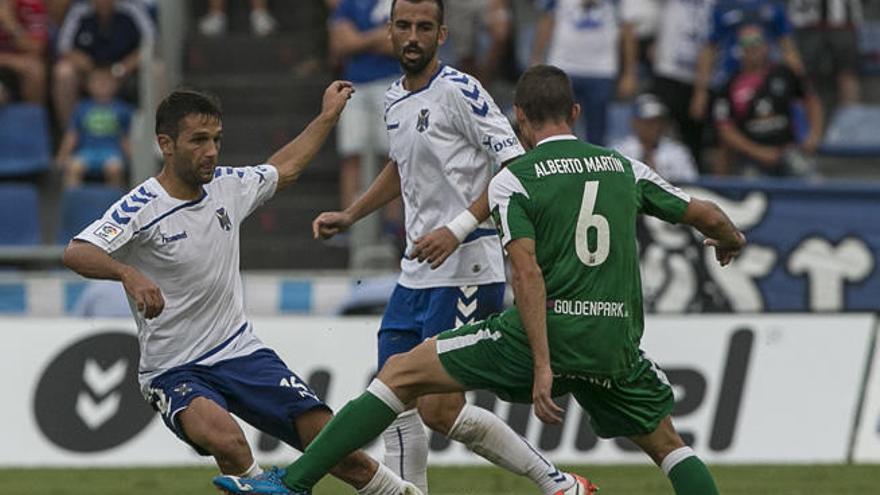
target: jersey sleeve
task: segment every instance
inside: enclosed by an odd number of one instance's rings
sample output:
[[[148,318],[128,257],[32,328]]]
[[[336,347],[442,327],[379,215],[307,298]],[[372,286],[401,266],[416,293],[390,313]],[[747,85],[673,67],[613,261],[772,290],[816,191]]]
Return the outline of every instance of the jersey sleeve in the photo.
[[[142,187],[140,187],[119,200],[106,211],[103,216],[89,225],[73,238],[73,239],[89,242],[111,255],[119,252],[129,244],[142,226],[142,217],[133,214],[144,204],[155,198],[155,194],[151,193]]]
[[[244,167],[218,167],[215,171],[214,179],[221,194],[225,197],[232,198],[236,207],[237,213],[236,218],[241,221],[274,195],[278,180],[278,173],[276,168],[268,163],[263,165]]]
[[[449,97],[459,131],[475,146],[484,148],[495,160],[497,165],[502,164],[525,153],[507,118],[499,109],[489,94],[477,80],[460,72],[456,77],[450,77],[450,93]]]
[[[535,230],[534,225],[528,213],[530,200],[527,192],[519,180],[509,169],[504,168],[491,181],[489,187],[489,201],[492,218],[496,225],[503,246],[518,238],[535,238]]]
[[[636,190],[639,212],[650,215],[671,223],[678,223],[684,214],[690,201],[690,196],[680,189],[672,185],[655,172],[652,168],[639,161],[628,158],[632,165],[636,183]]]

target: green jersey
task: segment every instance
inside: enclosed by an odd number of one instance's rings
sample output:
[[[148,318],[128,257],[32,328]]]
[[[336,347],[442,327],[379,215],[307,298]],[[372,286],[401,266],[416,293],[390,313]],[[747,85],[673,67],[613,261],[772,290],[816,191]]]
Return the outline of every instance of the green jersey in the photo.
[[[520,238],[534,238],[537,261],[546,284],[548,336],[552,365],[556,373],[597,376],[618,376],[639,362],[639,344],[643,331],[643,310],[636,236],[636,215],[643,212],[676,224],[681,219],[690,200],[689,196],[663,179],[645,164],[625,157],[617,152],[580,141],[572,136],[559,136],[541,142],[537,147],[510,164],[493,178],[489,186],[490,205],[503,245]],[[510,338],[528,340],[515,307],[502,313],[499,322]]]

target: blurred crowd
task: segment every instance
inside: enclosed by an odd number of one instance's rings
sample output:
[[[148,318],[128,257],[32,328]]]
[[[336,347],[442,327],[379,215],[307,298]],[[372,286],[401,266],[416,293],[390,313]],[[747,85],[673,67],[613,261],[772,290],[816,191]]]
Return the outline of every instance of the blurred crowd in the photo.
[[[576,132],[591,142],[616,148],[650,165],[672,181],[687,182],[706,174],[775,177],[816,175],[816,159],[830,118],[837,110],[862,103],[862,58],[858,38],[865,12],[876,0],[445,0],[449,40],[440,52],[443,61],[477,77],[501,104],[509,102],[512,85],[523,68],[543,62],[561,67],[571,76],[576,97],[583,110]],[[0,0],[0,183],[56,172],[67,189],[89,182],[124,188],[128,182],[131,147],[128,136],[137,107],[141,47],[153,45],[158,36],[157,0]],[[309,0],[324,4],[327,20],[329,71],[357,83],[359,95],[344,112],[335,143],[340,160],[340,200],[344,208],[357,196],[362,181],[361,164],[366,156],[381,162],[388,153],[383,121],[383,91],[401,74],[386,29],[392,0]],[[296,2],[260,0],[207,0],[193,3],[193,36],[222,37],[229,32],[227,1],[248,3],[248,34],[261,38],[285,32],[279,9],[297,9]],[[20,134],[30,138],[39,133],[49,133],[50,166],[4,168],[5,158],[22,152],[8,149]],[[14,107],[36,108],[36,123],[10,110]],[[162,88],[162,66],[157,62],[150,70],[158,88]]]

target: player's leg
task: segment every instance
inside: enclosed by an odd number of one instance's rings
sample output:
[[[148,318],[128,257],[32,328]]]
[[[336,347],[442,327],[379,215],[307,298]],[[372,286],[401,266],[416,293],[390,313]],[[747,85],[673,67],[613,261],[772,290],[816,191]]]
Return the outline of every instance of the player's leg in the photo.
[[[391,357],[376,379],[370,384],[366,392],[343,407],[306,449],[302,457],[286,468],[285,485],[296,490],[309,490],[334,466],[348,454],[361,447],[384,431],[406,407],[405,405],[425,393],[451,392],[464,389],[445,370],[437,357],[435,340],[423,343],[408,353]]]
[[[216,403],[204,397],[196,397],[186,409],[179,413],[178,420],[183,432],[189,440],[212,455],[222,473],[240,476],[252,476],[260,474],[260,470],[255,461],[244,434],[239,425],[226,410]]]
[[[551,494],[561,493],[575,485],[574,477],[560,471],[546,459],[525,439],[519,435],[505,422],[488,410],[467,404],[462,393],[461,394],[427,395],[419,398],[419,409],[429,426],[466,446],[472,452],[509,471],[529,478],[539,487],[542,493]],[[471,386],[471,378],[458,379],[470,388],[494,388],[499,384],[507,387],[524,385],[521,400],[528,400],[531,396],[531,359],[528,349],[520,349],[524,354],[521,361],[530,364],[509,376],[493,373],[485,363],[492,361],[485,353],[501,335],[492,331],[485,321],[470,326],[477,331],[469,331],[467,326],[459,329],[441,334],[438,341],[438,352],[444,359],[443,364],[450,370],[456,369],[467,378],[466,369],[483,368],[488,370],[473,383],[483,386]],[[472,301],[483,307],[502,304],[504,284],[490,284],[480,287],[478,297]],[[476,318],[482,320],[490,315],[476,314]],[[467,304],[456,304],[457,308],[467,308]],[[509,368],[505,361],[501,368]],[[460,376],[452,371],[452,376]]]
[[[330,470],[330,474],[347,483],[358,490],[359,494],[368,495],[403,494],[406,487],[405,482],[387,467],[377,462],[362,451],[358,450],[345,457]],[[333,415],[325,409],[314,409],[296,418],[296,428],[303,445],[307,447],[331,419]]]
[[[707,467],[690,447],[686,446],[676,431],[669,416],[666,416],[652,433],[644,435],[633,436],[629,438],[648,454],[670,480],[677,495],[717,495],[718,491],[713,478]]]
[[[556,380],[563,390],[571,390],[574,397],[588,414],[594,431],[600,438],[628,437],[647,453],[664,471],[670,479],[678,495],[712,495],[717,493],[712,477],[690,448],[686,446],[672,426],[670,415],[674,405],[672,388],[665,374],[656,363],[641,354],[627,376],[611,378],[586,376],[582,379]]]
[[[410,351],[422,342],[421,324],[424,320],[424,313],[432,289],[416,290],[397,285],[386,307],[378,335],[378,369],[382,370],[390,357]],[[382,435],[385,451],[383,463],[404,479],[413,482],[423,493],[427,493],[428,438],[422,421],[414,407],[415,403],[406,405],[405,409],[389,426]]]
[[[150,382],[150,404],[160,413],[164,423],[171,431],[200,454],[213,456],[221,472],[238,476],[254,476],[260,474],[261,470],[254,460],[251,450],[239,425],[229,414],[226,400],[216,389],[209,376],[208,370],[185,365],[167,371]]]
[[[215,378],[224,392],[230,411],[251,425],[299,450],[303,450],[309,444],[332,417],[331,411],[318,397],[315,391],[285,364],[275,352],[269,349],[261,349],[247,356],[228,360],[216,365]],[[404,481],[362,453],[355,453],[343,459],[330,471],[357,489],[363,495],[403,495],[407,487]],[[277,478],[278,473],[273,471],[266,474],[265,479]]]

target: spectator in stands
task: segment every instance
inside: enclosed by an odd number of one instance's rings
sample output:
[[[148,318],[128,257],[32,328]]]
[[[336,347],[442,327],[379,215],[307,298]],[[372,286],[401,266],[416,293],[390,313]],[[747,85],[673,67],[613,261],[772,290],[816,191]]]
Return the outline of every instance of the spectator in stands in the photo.
[[[361,162],[370,154],[381,158],[383,164],[388,152],[388,140],[384,120],[384,97],[386,90],[400,74],[399,62],[394,56],[387,25],[391,9],[391,0],[341,0],[331,18],[330,45],[331,54],[343,62],[343,78],[356,84],[357,91],[342,114],[337,129],[337,150],[342,159],[340,177],[340,192],[341,208],[347,208],[359,194],[361,180]]]
[[[46,88],[45,50],[48,39],[46,9],[42,0],[0,0],[0,104],[10,101],[22,100],[27,102],[40,103],[44,101]]]
[[[669,112],[669,116],[677,124],[679,136],[690,152],[694,162],[700,167],[704,142],[704,119],[693,119],[688,109],[693,96],[698,54],[708,36],[710,15],[712,8],[712,0],[701,1],[685,0],[663,0],[661,6],[662,12],[654,52],[652,91],[662,100]]]
[[[717,99],[715,107],[715,116],[721,139],[738,157],[734,164],[738,172],[774,176],[808,175],[813,171],[803,169],[809,163],[803,156],[813,154],[821,141],[823,122],[823,112],[818,98],[803,78],[786,65],[771,62],[768,44],[762,26],[749,23],[738,30],[738,44],[743,53],[742,67],[728,83]],[[792,106],[799,100],[803,101],[809,125],[809,135],[799,144],[795,133]],[[722,175],[729,171],[718,170]]]
[[[224,34],[227,29],[226,0],[209,0],[209,9],[207,14],[201,18],[198,25],[200,33],[205,36],[215,37]],[[268,9],[267,0],[250,0],[251,7],[250,14],[250,20],[251,30],[254,35],[262,37],[274,33],[277,28],[277,21],[271,14]]]
[[[125,185],[125,164],[130,161],[130,151],[129,134],[132,112],[131,106],[117,98],[118,82],[108,68],[96,68],[89,76],[87,86],[90,98],[83,100],[78,104],[70,123],[65,132],[56,162],[64,171],[64,183],[66,187],[76,187],[82,182],[84,177],[101,176],[107,184],[121,188]]]
[[[637,89],[637,42],[633,26],[621,19],[618,4],[610,0],[541,0],[540,9],[544,12],[538,21],[531,60],[532,65],[545,62],[558,67],[567,72],[571,79],[576,100],[580,104],[586,128],[586,139],[595,144],[605,144],[608,106],[614,95],[615,81],[619,74],[618,95],[625,98],[632,96]]]
[[[512,18],[509,0],[446,0],[446,22],[449,32],[448,42],[454,50],[454,57],[449,63],[464,72],[476,76],[484,86],[488,87],[506,53],[512,29]],[[487,35],[485,39],[480,39],[480,35]],[[484,50],[481,54],[481,47],[485,42]]]
[[[653,70],[653,53],[661,18],[661,7],[664,2],[660,0],[638,0],[621,2],[621,17],[632,23],[638,46],[638,63],[643,65],[646,73],[650,74]]]
[[[860,0],[788,0],[788,12],[795,30],[794,35],[798,47],[803,56],[807,75],[814,81],[829,76],[835,79],[837,90],[837,103],[843,105],[857,103],[860,98],[860,84],[858,76],[858,47],[856,31],[862,20],[862,5]]]
[[[151,46],[154,39],[154,26],[149,15],[139,3],[111,0],[93,0],[72,5],[59,34],[58,47],[59,58],[54,67],[53,97],[59,122],[62,126],[68,122],[78,99],[82,81],[95,67],[106,66],[111,68],[111,73],[121,84],[125,93],[134,93],[133,86],[136,80],[132,76],[137,72],[139,65],[140,47]]]
[[[672,183],[693,182],[698,178],[697,168],[687,148],[669,136],[668,109],[657,96],[649,93],[644,93],[635,98],[632,128],[635,133],[610,146],[627,156],[640,161],[656,170],[658,174]]]
[[[729,79],[731,75],[739,69],[740,50],[737,41],[737,34],[740,28],[748,23],[760,26],[778,49],[784,62],[797,74],[803,74],[803,65],[792,36],[792,27],[786,13],[784,5],[775,0],[717,0],[711,14],[709,39],[699,52],[694,92],[690,105],[690,113],[693,118],[699,120],[706,118],[710,97],[710,89],[713,85],[713,71],[720,53],[721,63],[714,82],[720,83]]]

